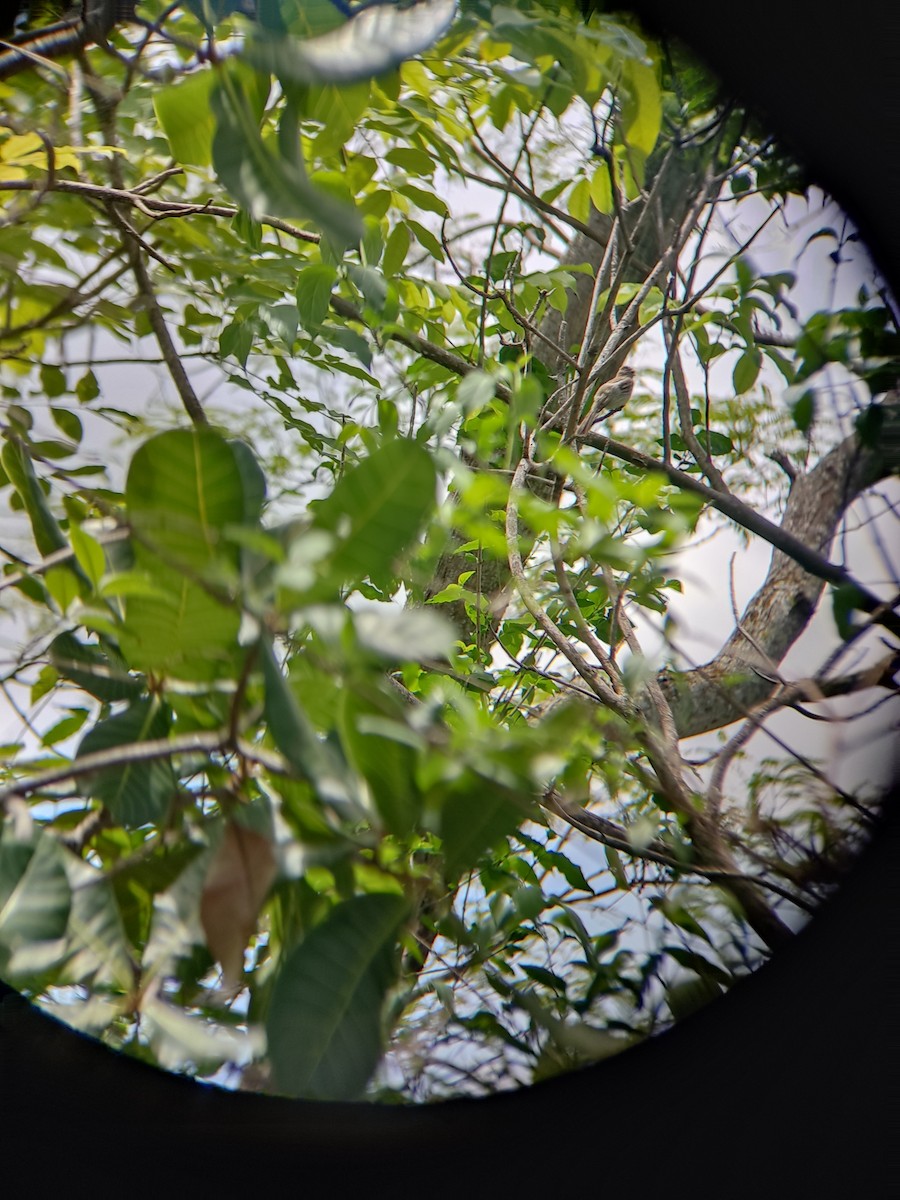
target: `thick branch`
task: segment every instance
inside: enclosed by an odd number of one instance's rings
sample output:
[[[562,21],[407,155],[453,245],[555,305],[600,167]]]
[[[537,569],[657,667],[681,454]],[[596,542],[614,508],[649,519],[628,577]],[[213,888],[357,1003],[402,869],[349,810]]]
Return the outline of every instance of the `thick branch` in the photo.
[[[689,736],[727,725],[764,700],[771,693],[771,663],[778,664],[806,628],[819,602],[825,582],[853,587],[858,590],[860,606],[873,614],[873,619],[896,635],[900,632],[898,614],[856,582],[846,569],[826,559],[839,523],[850,504],[868,487],[896,469],[900,455],[896,438],[885,437],[879,447],[863,446],[856,435],[851,435],[824,457],[808,474],[797,478],[791,490],[781,526],[776,527],[744,506],[745,514],[734,508],[730,498],[718,496],[710,502],[744,526],[776,545],[766,579],[746,607],[737,626],[717,656],[704,666],[682,673],[666,672],[660,680],[673,708],[680,736]],[[900,406],[892,405],[889,420],[900,420]],[[778,528],[779,537],[769,536]],[[754,521],[744,519],[749,512]]]

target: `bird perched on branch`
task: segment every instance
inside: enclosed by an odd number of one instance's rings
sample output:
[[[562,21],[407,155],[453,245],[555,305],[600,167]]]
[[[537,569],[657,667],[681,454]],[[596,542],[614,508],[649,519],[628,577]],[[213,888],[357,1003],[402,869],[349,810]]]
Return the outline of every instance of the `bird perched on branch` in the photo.
[[[626,405],[632,394],[635,373],[632,367],[623,364],[614,378],[597,389],[592,400],[587,414],[579,428],[580,433],[586,432],[594,425],[621,411]]]

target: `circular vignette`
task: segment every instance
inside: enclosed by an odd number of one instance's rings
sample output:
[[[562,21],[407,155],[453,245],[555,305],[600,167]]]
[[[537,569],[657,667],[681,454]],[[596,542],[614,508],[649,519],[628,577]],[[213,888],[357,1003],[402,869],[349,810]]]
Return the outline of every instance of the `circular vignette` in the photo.
[[[878,1136],[869,1154],[859,1148],[864,1135],[878,1132],[878,1116],[864,1117],[852,1101],[880,1059],[878,1012],[848,1031],[848,1007],[877,1010],[890,941],[884,881],[885,866],[896,866],[896,823],[893,819],[797,944],[729,995],[673,1032],[608,1063],[510,1097],[403,1112],[222,1094],[121,1060],[6,997],[3,1006],[3,1101],[7,1132],[34,1135],[45,1121],[48,1141],[88,1153],[103,1139],[123,1161],[157,1140],[173,1147],[173,1160],[188,1163],[195,1179],[234,1182],[243,1168],[235,1160],[268,1152],[280,1168],[334,1170],[336,1185],[395,1177],[402,1195],[409,1179],[444,1194],[469,1188],[477,1192],[485,1171],[517,1161],[535,1181],[591,1172],[609,1186],[629,1180],[647,1164],[643,1122],[685,1124],[686,1182],[728,1178],[729,1163],[741,1180],[729,1194],[746,1194],[773,1176],[786,1191],[814,1183],[819,1195],[840,1182],[878,1188]],[[767,112],[770,126],[786,133],[816,177],[826,183],[860,225],[880,266],[896,282],[899,250],[883,194],[896,194],[893,180],[859,186],[877,175],[878,147],[896,144],[896,130],[883,120],[891,105],[878,89],[889,73],[870,70],[854,53],[868,46],[869,64],[882,61],[885,41],[854,30],[849,42],[765,3],[755,7],[754,30],[781,29],[783,38],[774,45],[747,32],[729,46],[729,62],[715,56],[712,6],[686,6],[672,29],[701,51],[735,92]],[[823,89],[816,66],[840,46],[846,87]],[[866,151],[856,131],[873,120],[879,135]],[[661,16],[657,5],[635,6],[650,21]],[[784,55],[785,43],[807,47],[806,54]],[[144,1179],[155,1168],[131,1160]],[[834,128],[834,139],[822,136],[822,124]],[[536,1150],[537,1128],[548,1141]],[[671,1103],[684,1086],[684,1103]],[[744,1136],[756,1144],[743,1152]]]

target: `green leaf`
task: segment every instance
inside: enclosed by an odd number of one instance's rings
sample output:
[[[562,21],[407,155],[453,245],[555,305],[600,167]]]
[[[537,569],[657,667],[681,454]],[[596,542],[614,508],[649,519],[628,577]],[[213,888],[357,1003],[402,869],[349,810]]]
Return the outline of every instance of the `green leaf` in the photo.
[[[434,234],[419,222],[407,217],[404,222],[421,246],[438,262],[444,262],[445,258],[444,252],[440,242]]]
[[[791,406],[792,417],[797,428],[801,433],[807,434],[815,421],[816,405],[816,396],[814,391],[810,389],[804,392]]]
[[[236,552],[221,535],[226,524],[244,521],[247,507],[241,466],[237,463],[233,445],[211,429],[169,430],[148,440],[135,453],[128,472],[125,493],[130,522],[136,536],[135,555],[138,563],[143,555],[165,557],[198,571],[217,558],[236,559]]]
[[[40,370],[41,387],[48,398],[52,398],[65,394],[68,390],[65,374],[60,367],[49,364],[42,364]],[[56,409],[51,409],[55,418]],[[62,430],[68,434],[67,430]],[[75,439],[80,441],[80,437]]]
[[[36,843],[24,843],[6,837],[0,845],[0,969],[9,974],[30,969],[20,958],[18,966],[11,969],[10,958],[18,950],[42,943],[41,951],[47,954],[48,961],[35,964],[30,968],[45,969],[63,955],[64,947],[57,942],[64,936],[71,906],[71,892],[63,864],[63,847],[49,833],[37,836]]]
[[[426,190],[407,183],[397,185],[396,191],[409,199],[420,209],[433,212],[443,217],[448,216],[449,212],[446,202],[432,192]]]
[[[425,151],[411,147],[395,146],[388,151],[384,157],[386,161],[395,166],[414,175],[425,176],[433,175],[436,168],[436,163],[432,156]]]
[[[323,263],[317,263],[303,269],[298,274],[295,294],[299,316],[305,328],[311,332],[316,332],[329,314],[331,295],[337,279],[337,271],[333,266]]]
[[[716,430],[701,430],[697,435],[700,445],[706,450],[709,455],[714,456],[730,453],[735,449],[730,437]]]
[[[388,237],[382,258],[382,268],[385,275],[389,278],[397,274],[403,267],[410,244],[410,234],[408,228],[401,223],[395,226]]]
[[[212,162],[212,142],[216,124],[211,108],[211,94],[216,82],[216,71],[204,71],[191,74],[170,85],[154,87],[153,104],[157,117],[168,140],[172,156],[179,164],[206,167]]]
[[[170,760],[166,757],[146,761],[128,762],[126,748],[131,745],[169,736],[170,720],[167,710],[155,698],[134,701],[126,711],[99,722],[81,739],[75,761],[94,751],[121,749],[123,761],[117,765],[97,772],[79,782],[84,794],[102,801],[117,822],[129,828],[159,822],[166,812],[177,790],[177,780]]]
[[[96,645],[82,643],[72,632],[64,632],[54,639],[48,649],[49,658],[59,675],[75,684],[83,690],[101,700],[109,702],[135,698],[143,688],[143,681],[129,675],[124,663]]]
[[[75,388],[75,393],[79,402],[83,404],[88,403],[92,400],[97,398],[100,394],[99,384],[93,371],[88,369],[79,379],[76,383]]]
[[[534,964],[523,964],[522,970],[531,979],[548,987],[564,996],[567,990],[566,980],[548,969]]]
[[[245,76],[237,71],[233,59],[220,66],[210,101],[217,123],[212,145],[213,164],[221,180],[242,206],[258,221],[268,214],[290,219],[308,219],[318,225],[337,246],[344,247],[359,243],[363,233],[362,220],[353,208],[335,202],[333,198],[310,182],[299,155],[276,154],[262,138]],[[287,108],[282,117],[283,122],[291,122],[291,114]]]
[[[740,395],[748,391],[755,384],[762,362],[762,354],[757,348],[745,352],[738,360],[733,372],[733,387],[736,394]]]
[[[662,100],[655,70],[652,66],[633,58],[625,60],[624,76],[629,86],[622,112],[624,139],[629,149],[640,151],[644,160],[651,153],[659,135],[662,117]]]
[[[548,867],[552,867],[561,873],[571,887],[588,892],[592,890],[585,877],[581,868],[562,853],[558,851],[542,850],[539,855],[541,862]]]
[[[491,402],[496,393],[496,379],[488,373],[480,370],[473,370],[466,374],[459,383],[456,390],[456,400],[468,416],[475,415]]]
[[[586,224],[590,216],[591,201],[590,186],[587,178],[580,178],[574,185],[569,193],[567,204],[569,215]]]
[[[349,1100],[359,1098],[378,1063],[383,1046],[382,1013],[387,995],[397,976],[399,928],[408,908],[405,898],[387,893],[354,897],[336,906],[287,958],[275,984],[266,1024],[269,1051],[278,1087],[293,1096],[319,1100]]]
[[[106,559],[102,546],[89,534],[84,531],[77,521],[70,517],[69,530],[69,536],[76,559],[84,574],[95,587],[100,581],[106,571]]]
[[[72,710],[68,715],[55,722],[53,726],[42,735],[40,743],[44,746],[53,746],[73,735],[80,730],[89,714],[87,709]]]
[[[45,557],[57,551],[68,548],[68,543],[56,519],[50,509],[34,470],[30,455],[21,439],[9,433],[0,453],[0,463],[20,498],[30,522],[36,546],[40,554]]]
[[[420,814],[422,798],[415,780],[418,752],[408,741],[409,733],[397,714],[389,716],[380,708],[347,689],[343,695],[341,719],[341,735],[351,763],[367,780],[378,812],[389,832],[402,837],[412,832]]]
[[[240,553],[228,530],[256,517],[261,500],[261,481],[253,476],[247,454],[210,430],[171,430],[150,439],[134,455],[126,482],[126,498],[133,534],[135,574],[152,582],[156,594],[135,592],[129,597],[119,645],[132,667],[204,680],[235,668],[240,613],[232,595],[238,576]]]
[[[375,268],[355,265],[351,264],[348,269],[348,276],[362,294],[368,307],[379,313],[384,307],[387,294],[387,284],[384,276],[381,271]]]
[[[834,619],[840,636],[845,641],[856,635],[859,627],[854,617],[857,612],[864,611],[863,596],[854,584],[844,583],[832,589],[832,607]]]
[[[455,881],[477,864],[482,855],[501,838],[513,832],[527,817],[527,811],[521,799],[494,781],[468,771],[452,788],[441,804],[439,827],[448,881]]]
[[[349,817],[358,819],[366,812],[360,798],[358,785],[353,773],[341,759],[333,746],[321,739],[300,704],[298,699],[279,667],[269,638],[265,636],[259,644],[265,687],[265,716],[272,738],[298,775],[311,783],[321,799]]]
[[[67,951],[70,956],[65,965],[65,981],[74,983],[89,982],[92,987],[113,987],[126,992],[133,983],[133,974],[129,947],[112,883],[101,872],[68,852],[63,859],[72,894],[72,901],[67,930]]]
[[[81,419],[74,413],[67,409],[53,406],[50,411],[54,422],[61,431],[76,444],[81,442],[83,434],[83,425]]]
[[[600,213],[612,214],[614,206],[609,168],[605,162],[601,161],[597,165],[589,181],[589,195],[594,206]]]
[[[340,540],[331,560],[332,570],[345,581],[354,581],[391,571],[394,559],[410,545],[434,507],[436,476],[430,455],[421,444],[405,439],[396,439],[379,448],[344,475],[328,498],[315,506],[314,527],[333,533]]]

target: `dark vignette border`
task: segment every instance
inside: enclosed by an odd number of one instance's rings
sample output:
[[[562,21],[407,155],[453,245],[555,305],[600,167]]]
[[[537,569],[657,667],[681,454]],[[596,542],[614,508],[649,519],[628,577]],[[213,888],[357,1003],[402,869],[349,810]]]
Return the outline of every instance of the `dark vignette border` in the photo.
[[[719,1001],[671,1031],[609,1062],[512,1095],[411,1109],[316,1104],[224,1092],[124,1059],[41,1014],[0,983],[0,1138],[3,1181],[65,1186],[69,1194],[184,1192],[194,1186],[229,1197],[246,1187],[291,1191],[475,1197],[546,1188],[549,1195],[666,1193],[673,1196],[884,1197],[900,1186],[900,1152],[889,1096],[900,1067],[897,907],[900,873],[900,789],[890,799],[881,830],[837,894],[791,948]],[[704,0],[633,0],[631,5],[653,30],[681,36],[807,165],[850,214],[882,271],[900,293],[900,84],[900,17],[878,0],[858,0],[840,13],[812,0],[757,0],[739,5]]]

